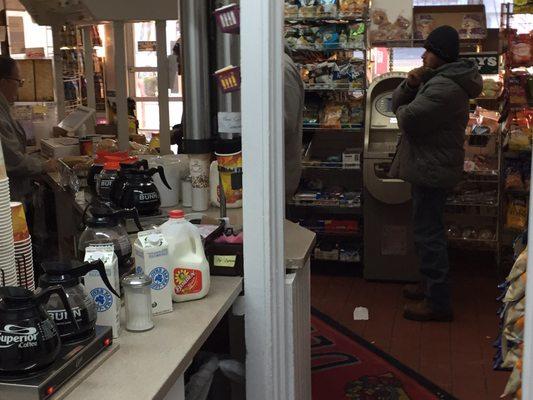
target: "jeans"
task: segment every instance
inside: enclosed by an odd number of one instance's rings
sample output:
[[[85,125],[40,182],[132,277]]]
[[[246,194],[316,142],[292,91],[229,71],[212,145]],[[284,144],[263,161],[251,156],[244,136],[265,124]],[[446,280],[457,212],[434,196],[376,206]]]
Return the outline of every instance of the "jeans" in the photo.
[[[447,311],[451,309],[449,269],[449,265],[446,236],[444,221],[444,215],[447,193],[444,189],[412,185],[414,236],[415,247],[420,263],[420,271],[423,277],[426,298],[432,308],[436,311]]]

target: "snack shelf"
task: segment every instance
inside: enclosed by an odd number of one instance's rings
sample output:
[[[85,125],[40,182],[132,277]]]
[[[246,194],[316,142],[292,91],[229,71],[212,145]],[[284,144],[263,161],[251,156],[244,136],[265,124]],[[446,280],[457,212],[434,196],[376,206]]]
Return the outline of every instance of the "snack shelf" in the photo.
[[[309,131],[334,131],[357,132],[363,132],[364,128],[360,125],[350,124],[345,124],[340,126],[342,127],[337,127],[327,126],[319,124],[304,124],[302,129]]]
[[[340,91],[344,92],[348,91],[352,93],[356,93],[362,96],[366,90],[351,83],[346,83],[342,84],[338,84],[305,84],[303,88],[307,91]]]
[[[363,237],[361,232],[353,231],[327,231],[315,228],[310,227],[306,227],[306,229],[308,229],[312,231],[318,235],[318,236],[327,237],[339,237],[344,238],[342,237],[353,238],[359,238]]]
[[[344,167],[342,163],[321,163],[305,162],[306,161],[302,162],[302,168],[307,169],[317,169],[336,170],[357,171],[361,171],[361,167]]]
[[[509,195],[520,196],[529,196],[530,192],[525,190],[521,190],[505,189],[505,193]]]
[[[319,266],[316,264],[320,264],[321,266],[328,267],[333,267],[341,265],[347,266],[350,265],[356,266],[361,265],[361,261],[346,261],[338,259],[338,260],[316,258],[312,255],[311,260],[311,261],[314,265],[315,266]]]
[[[496,239],[485,239],[465,238],[459,238],[449,237],[448,235],[447,240],[452,243],[463,243],[484,244],[493,246],[498,244],[498,240]]]
[[[471,203],[463,202],[465,203],[457,202],[447,202],[445,207],[481,207],[494,208],[498,208],[500,204],[491,204],[475,203]]]
[[[359,215],[362,213],[362,209],[361,205],[354,206],[350,206],[335,204],[324,204],[308,203],[292,201],[288,203],[289,207],[304,209],[316,209],[329,214],[334,215],[343,215],[348,214]]]
[[[497,170],[480,170],[478,171],[465,171],[465,176],[468,177],[493,177],[495,178],[499,176],[499,171]]]
[[[316,16],[308,16],[292,15],[288,14],[290,15],[285,15],[285,22],[288,23],[316,22],[322,23],[337,24],[346,24],[354,22],[364,22],[365,18],[363,14],[354,14],[350,15],[336,14],[331,14]]]
[[[357,47],[350,48],[344,47],[332,47],[322,48],[300,47],[296,46],[291,48],[292,51],[299,52],[309,51],[310,52],[319,52],[323,53],[336,52],[344,51],[345,52],[363,52],[367,50],[365,48]],[[364,63],[364,59],[359,61],[352,61],[352,63]]]

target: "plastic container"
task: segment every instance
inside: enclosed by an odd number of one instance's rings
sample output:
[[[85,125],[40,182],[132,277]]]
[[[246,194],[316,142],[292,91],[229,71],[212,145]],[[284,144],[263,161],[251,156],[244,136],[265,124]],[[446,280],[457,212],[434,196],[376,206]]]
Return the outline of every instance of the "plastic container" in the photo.
[[[206,258],[200,234],[197,228],[183,217],[186,215],[180,210],[169,211],[169,220],[159,227],[168,244],[170,264],[173,288],[172,295],[174,302],[181,302],[200,299],[204,297],[208,294],[210,287],[210,271],[209,264]]]

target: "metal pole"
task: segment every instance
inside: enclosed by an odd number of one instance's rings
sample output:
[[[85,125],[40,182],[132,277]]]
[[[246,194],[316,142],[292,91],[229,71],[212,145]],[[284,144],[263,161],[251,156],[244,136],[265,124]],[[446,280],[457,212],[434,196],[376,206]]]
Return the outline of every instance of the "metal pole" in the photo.
[[[169,109],[169,71],[167,54],[166,49],[167,38],[166,33],[166,21],[158,20],[156,24],[157,54],[158,76],[159,123],[160,139],[160,151],[161,155],[170,153],[170,132]]]
[[[191,151],[198,154],[210,152],[209,148],[202,148],[208,145],[211,134],[210,89],[210,82],[207,27],[209,22],[207,18],[208,10],[208,2],[204,0],[180,0],[181,49],[181,60],[183,67],[184,118],[184,135],[189,148],[193,147]]]
[[[58,122],[64,119],[66,114],[65,107],[65,98],[63,76],[63,62],[61,54],[61,25],[53,25],[52,30],[53,45],[54,85],[55,99],[57,107],[57,112]]]
[[[84,49],[84,70],[86,82],[87,90],[87,106],[90,108],[96,109],[96,98],[95,93],[94,74],[93,51],[93,46],[91,33],[93,28],[90,26],[86,26],[82,28],[83,41]],[[95,125],[90,122],[87,126],[87,131],[90,135],[95,133]]]
[[[128,109],[127,104],[127,88],[126,65],[125,40],[124,21],[114,21],[113,26],[115,65],[116,93],[117,119],[118,140],[120,150],[128,150],[129,148]]]

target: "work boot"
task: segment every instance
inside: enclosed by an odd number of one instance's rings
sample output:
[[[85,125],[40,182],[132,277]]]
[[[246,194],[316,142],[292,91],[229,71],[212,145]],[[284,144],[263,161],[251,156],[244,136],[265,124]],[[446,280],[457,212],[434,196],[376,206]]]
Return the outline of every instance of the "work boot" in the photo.
[[[439,311],[434,310],[427,299],[420,302],[409,304],[405,306],[403,315],[405,319],[416,321],[425,322],[433,321],[438,322],[451,322],[453,319],[453,314],[451,310]]]
[[[411,300],[418,301],[424,300],[425,298],[425,292],[422,283],[419,283],[415,284],[409,284],[404,286],[403,289],[403,294],[404,298]]]

